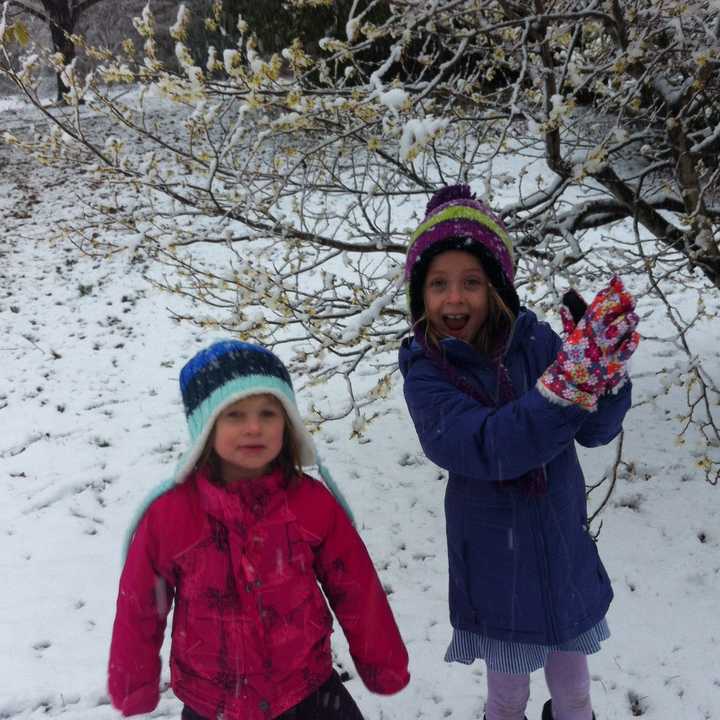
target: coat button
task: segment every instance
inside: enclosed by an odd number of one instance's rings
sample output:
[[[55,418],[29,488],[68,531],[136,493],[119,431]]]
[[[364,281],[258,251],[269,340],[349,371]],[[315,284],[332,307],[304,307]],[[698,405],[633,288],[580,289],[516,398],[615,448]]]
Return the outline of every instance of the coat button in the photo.
[[[262,700],[259,704],[259,708],[262,712],[266,712],[268,711],[270,707],[270,703],[266,700]]]
[[[249,582],[248,582],[245,587],[246,591],[248,592],[252,592],[253,588],[253,584]]]

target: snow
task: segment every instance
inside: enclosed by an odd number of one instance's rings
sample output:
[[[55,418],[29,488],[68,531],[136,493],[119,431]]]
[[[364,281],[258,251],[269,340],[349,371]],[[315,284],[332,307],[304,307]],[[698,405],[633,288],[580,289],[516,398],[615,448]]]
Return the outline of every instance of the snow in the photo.
[[[24,107],[24,103],[18,98],[14,97],[0,97],[0,113],[4,114],[9,111],[19,111]]]
[[[409,120],[404,124],[400,141],[399,155],[402,160],[407,160],[413,151],[427,142],[437,133],[441,131],[447,126],[449,122],[447,118],[436,118],[429,116],[424,119],[414,118]]]
[[[346,37],[349,42],[353,42],[356,38],[359,28],[359,24],[360,22],[358,18],[351,18],[346,24]]]
[[[9,0],[7,0],[3,3],[2,14],[0,17],[0,43],[3,39],[7,28],[7,12],[9,5]]]
[[[187,26],[190,20],[190,14],[184,2],[179,4],[175,23],[168,28],[169,34],[174,38],[180,38],[186,31]]]
[[[242,61],[240,54],[237,50],[229,48],[223,49],[223,62],[225,71],[230,75],[237,73]]]
[[[140,502],[155,485],[170,476],[188,437],[176,380],[183,361],[219,336],[171,320],[168,305],[176,302],[145,281],[147,266],[124,253],[94,258],[71,245],[49,240],[49,228],[75,215],[83,199],[103,193],[85,174],[33,165],[14,148],[0,145],[3,173],[0,177],[0,363],[0,474],[4,501],[0,509],[0,562],[5,589],[0,598],[0,719],[27,720],[61,716],[66,720],[108,720],[119,716],[109,705],[105,688],[107,657],[124,534]],[[677,443],[677,417],[685,408],[683,392],[670,386],[664,394],[655,374],[679,360],[663,344],[646,340],[634,358],[635,406],[626,420],[624,458],[613,497],[601,516],[600,550],[617,593],[608,618],[613,635],[591,662],[593,700],[597,719],[720,720],[720,516],[720,489],[707,485],[697,464],[698,442]],[[484,666],[447,665],[441,660],[450,637],[443,513],[444,474],[423,457],[397,385],[382,406],[382,416],[367,425],[363,441],[351,438],[353,418],[322,426],[315,439],[321,455],[351,505],[389,597],[409,649],[412,679],[406,691],[388,698],[371,695],[356,676],[340,629],[333,635],[338,660],[353,676],[347,685],[369,720],[482,718],[485,689]],[[616,447],[580,451],[589,484],[610,471]],[[697,350],[720,366],[716,321],[696,329]],[[547,695],[541,673],[534,676],[527,718],[538,718]],[[642,329],[647,336],[672,336],[675,329],[657,313]],[[153,717],[179,716],[179,702],[166,690]],[[3,120],[26,123],[15,99],[0,98]],[[307,415],[317,392],[296,377],[301,408]],[[694,306],[694,296],[678,288],[673,299],[681,309]],[[717,316],[718,294],[703,299]],[[652,298],[640,297],[640,315],[648,311]],[[599,504],[605,485],[591,495],[591,506]],[[516,172],[496,159],[497,174]],[[125,237],[122,246],[136,247],[139,237]],[[374,306],[356,329],[380,309]],[[168,680],[166,642],[163,681]]]
[[[379,92],[383,91],[382,79],[384,76],[390,69],[394,63],[398,61],[402,53],[402,49],[400,45],[396,45],[391,48],[390,53],[383,64],[375,71],[372,74],[369,81],[370,86]]]
[[[206,69],[210,72],[214,72],[217,61],[217,49],[213,46],[208,46],[208,58],[206,64]]]
[[[406,102],[409,96],[407,92],[401,88],[392,88],[391,90],[380,93],[378,98],[381,104],[385,105],[389,109],[397,116],[404,103]]]
[[[386,306],[391,302],[393,295],[389,292],[384,296],[382,296],[373,301],[370,306],[356,317],[354,322],[349,323],[342,337],[343,342],[350,342],[355,339],[361,333],[363,328],[369,326],[375,321]]]

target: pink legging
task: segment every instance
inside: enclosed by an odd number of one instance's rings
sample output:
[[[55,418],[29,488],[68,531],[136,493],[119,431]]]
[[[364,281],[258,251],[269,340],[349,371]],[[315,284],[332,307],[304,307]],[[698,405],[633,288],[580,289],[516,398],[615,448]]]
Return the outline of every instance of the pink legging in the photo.
[[[547,684],[551,695],[553,720],[591,720],[593,716],[590,697],[590,679],[587,658],[584,654],[568,652],[553,652],[548,655],[544,669]],[[486,720],[523,720],[526,706],[529,698],[530,674],[512,674],[492,671],[488,669],[488,694],[486,706]]]

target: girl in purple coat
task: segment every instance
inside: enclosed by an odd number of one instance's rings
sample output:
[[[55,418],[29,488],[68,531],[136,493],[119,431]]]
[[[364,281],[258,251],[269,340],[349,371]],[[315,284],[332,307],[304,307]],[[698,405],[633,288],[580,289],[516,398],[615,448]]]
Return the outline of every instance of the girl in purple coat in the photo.
[[[430,201],[425,219],[412,236],[405,271],[413,332],[399,351],[406,403],[427,458],[448,471],[445,505],[449,567],[449,602],[453,637],[444,659],[468,664],[482,658],[487,666],[486,720],[522,720],[529,697],[530,673],[543,667],[551,698],[544,706],[542,720],[592,720],[587,654],[597,652],[610,633],[605,617],[612,598],[611,584],[588,528],[584,481],[574,442],[590,448],[608,443],[617,435],[630,404],[630,384],[624,365],[638,344],[633,300],[617,277],[601,291],[575,324],[571,322],[564,341],[520,303],[515,289],[511,242],[503,224],[462,185],[442,189]]]

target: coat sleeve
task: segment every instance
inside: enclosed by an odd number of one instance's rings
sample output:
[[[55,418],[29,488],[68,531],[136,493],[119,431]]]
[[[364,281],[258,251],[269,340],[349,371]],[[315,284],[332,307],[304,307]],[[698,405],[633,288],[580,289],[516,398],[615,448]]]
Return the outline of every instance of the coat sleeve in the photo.
[[[578,431],[575,438],[579,444],[585,447],[594,447],[605,445],[618,435],[622,428],[623,420],[631,405],[631,383],[629,378],[616,393],[610,393],[600,398],[595,412],[589,414]]]
[[[408,654],[381,583],[363,541],[350,523],[346,514],[325,488],[319,487],[315,515],[324,518],[320,540],[315,549],[315,569],[316,575],[348,641],[350,652],[361,679],[370,691],[379,694],[394,694],[409,683]]]
[[[167,617],[174,593],[174,586],[157,571],[157,552],[152,530],[152,510],[146,513],[138,526],[131,543],[120,581],[115,620],[113,628],[108,671],[108,689],[113,706],[127,716],[150,712],[157,706],[159,699],[159,684],[161,667],[160,650],[163,640]]]
[[[492,482],[517,478],[532,469],[548,463],[569,445],[590,413],[578,406],[556,404],[545,398],[534,386],[519,397],[498,408],[487,408],[457,388],[426,358],[418,358],[409,371],[404,382],[404,395],[422,447],[428,458],[436,464],[451,472]]]

